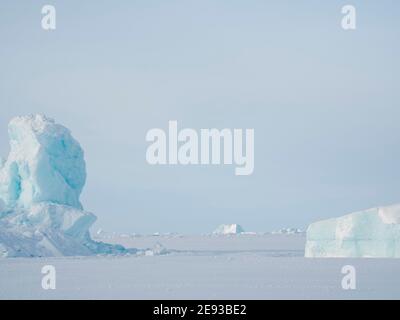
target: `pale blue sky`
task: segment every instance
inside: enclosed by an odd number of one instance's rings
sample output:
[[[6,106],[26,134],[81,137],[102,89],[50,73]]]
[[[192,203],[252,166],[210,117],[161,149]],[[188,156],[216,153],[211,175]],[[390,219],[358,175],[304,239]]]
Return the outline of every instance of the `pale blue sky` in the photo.
[[[45,113],[70,128],[85,150],[88,169],[88,181],[81,200],[86,208],[98,216],[97,227],[112,231],[147,233],[156,232],[204,233],[212,231],[219,223],[240,223],[248,231],[267,231],[283,227],[306,227],[310,222],[373,206],[400,202],[400,61],[400,3],[396,1],[271,1],[261,0],[237,1],[19,1],[3,0],[0,5],[0,153],[5,157],[8,151],[7,122],[15,115]],[[252,176],[236,177],[233,167],[149,166],[145,159],[147,130],[157,127],[166,128],[169,120],[178,120],[179,127],[206,128],[255,128],[255,170]],[[45,4],[54,4],[57,10],[57,31],[46,32],[40,28],[41,8]],[[350,3],[357,7],[357,30],[349,32],[340,29],[341,7]]]

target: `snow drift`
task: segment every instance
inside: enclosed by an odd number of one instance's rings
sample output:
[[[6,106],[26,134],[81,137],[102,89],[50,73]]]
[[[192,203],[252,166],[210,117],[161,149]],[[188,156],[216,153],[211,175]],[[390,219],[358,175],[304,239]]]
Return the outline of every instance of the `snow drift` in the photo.
[[[11,120],[8,130],[10,139],[10,152],[6,161],[0,161],[0,257],[37,256],[89,255],[99,253],[109,253],[124,252],[125,248],[93,241],[90,237],[88,230],[97,218],[89,212],[84,211],[79,199],[86,180],[86,169],[83,150],[68,129],[41,115],[18,117]]]
[[[388,258],[400,257],[400,204],[391,206],[374,208],[367,210],[346,215],[338,218],[330,219],[314,223],[309,226],[307,232],[307,239],[305,253],[305,257],[365,257]]]

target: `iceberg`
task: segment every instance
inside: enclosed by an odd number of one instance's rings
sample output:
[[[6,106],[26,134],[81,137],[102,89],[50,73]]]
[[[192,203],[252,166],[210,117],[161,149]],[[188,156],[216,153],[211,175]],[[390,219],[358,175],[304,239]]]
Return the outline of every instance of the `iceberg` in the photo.
[[[9,134],[11,151],[0,172],[0,197],[8,207],[20,207],[29,208],[32,203],[51,202],[82,209],[79,198],[86,180],[86,170],[83,152],[78,142],[73,139],[69,130],[42,115],[23,117],[15,117],[9,124]]]
[[[86,168],[83,150],[67,128],[42,115],[32,115],[14,118],[10,121],[8,130],[10,139],[10,152],[7,159],[0,161],[0,257],[22,257],[86,255],[106,253],[117,253],[128,252],[121,246],[107,244],[93,241],[89,234],[89,228],[97,218],[91,213],[84,211],[79,199],[86,180]]]
[[[297,228],[282,228],[277,231],[273,231],[270,233],[275,234],[289,234],[287,235],[296,234],[301,234],[304,232],[301,229]]]
[[[352,257],[357,258],[361,257],[382,258],[400,258],[400,204],[390,206],[373,208],[363,211],[353,213],[337,218],[330,219],[312,223],[307,230],[307,240],[305,250],[305,257]]]
[[[240,225],[236,224],[221,224],[213,233],[213,234],[220,235],[239,234],[244,232],[244,230]]]

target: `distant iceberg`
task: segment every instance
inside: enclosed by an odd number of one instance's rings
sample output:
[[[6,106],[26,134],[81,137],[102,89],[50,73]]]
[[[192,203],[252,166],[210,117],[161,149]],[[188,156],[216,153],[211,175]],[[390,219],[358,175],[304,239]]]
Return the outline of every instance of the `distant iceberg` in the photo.
[[[237,234],[244,233],[244,230],[240,225],[236,224],[225,224],[221,225],[212,233],[218,235],[222,235]]]
[[[97,218],[91,213],[84,211],[79,199],[86,180],[86,169],[83,150],[67,128],[42,115],[34,115],[12,118],[8,128],[11,149],[7,160],[0,161],[0,257],[86,255],[102,253],[115,253],[128,252],[121,246],[107,244],[93,241],[90,237],[88,230]]]
[[[286,234],[290,235],[295,234],[300,234],[304,233],[301,229],[297,228],[283,228],[276,231],[273,231],[270,233],[275,234]]]
[[[400,258],[400,205],[392,205],[394,206],[380,207],[371,209],[350,214],[337,218],[316,222],[310,225],[307,230],[307,239],[305,253],[305,257],[363,257],[386,258]]]

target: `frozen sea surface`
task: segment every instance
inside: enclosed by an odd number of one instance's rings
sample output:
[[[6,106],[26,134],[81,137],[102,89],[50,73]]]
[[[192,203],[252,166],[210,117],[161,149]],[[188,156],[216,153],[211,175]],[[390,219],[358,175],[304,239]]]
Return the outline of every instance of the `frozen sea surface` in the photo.
[[[108,256],[53,258],[20,258],[0,259],[0,299],[281,299],[400,299],[400,259],[312,259],[303,257],[305,239],[304,235],[242,235],[237,236],[165,236],[117,237],[106,238],[108,242],[120,243],[128,247],[147,248],[159,243],[166,247],[170,253],[165,255],[145,256]],[[57,283],[56,290],[44,290],[41,286],[42,275],[41,268],[49,264],[56,267]],[[343,276],[341,270],[344,265],[353,265],[356,269],[356,290],[343,290],[341,284]]]

